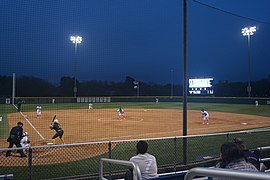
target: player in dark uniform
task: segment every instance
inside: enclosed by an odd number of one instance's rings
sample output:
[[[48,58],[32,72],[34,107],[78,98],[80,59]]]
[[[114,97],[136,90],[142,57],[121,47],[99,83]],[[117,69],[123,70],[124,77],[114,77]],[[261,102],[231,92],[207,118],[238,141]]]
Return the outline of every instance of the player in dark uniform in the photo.
[[[9,142],[9,147],[7,148],[12,148],[15,144],[17,148],[22,147],[20,143],[21,138],[22,140],[23,132],[23,123],[18,121],[17,126],[13,127],[10,132],[10,136],[8,137],[7,142]],[[26,157],[26,155],[24,153],[22,149],[16,151],[20,154],[20,157]],[[6,157],[10,156],[11,154],[11,150],[8,150],[6,153]]]
[[[58,136],[62,142],[63,145],[64,143],[64,141],[63,136],[64,132],[59,123],[57,118],[55,118],[53,122],[54,123],[50,125],[50,129],[53,130],[57,131],[56,132],[54,136],[52,138],[52,143],[55,144],[56,144],[56,140],[55,140]]]

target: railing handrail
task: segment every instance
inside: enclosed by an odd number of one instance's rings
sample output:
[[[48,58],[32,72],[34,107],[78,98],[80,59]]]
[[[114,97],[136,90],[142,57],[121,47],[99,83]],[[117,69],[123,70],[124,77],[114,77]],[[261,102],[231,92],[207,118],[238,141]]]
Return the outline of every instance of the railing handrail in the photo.
[[[198,168],[194,168],[188,171],[184,179],[185,180],[191,180],[196,176],[216,177],[223,178],[231,178],[241,180],[245,179],[246,180],[269,180],[270,178],[270,174],[265,173],[261,172],[253,172],[234,170],[217,168],[213,168],[197,167]]]
[[[116,164],[132,167],[133,169],[133,180],[139,180],[143,179],[141,177],[141,173],[139,167],[137,165],[130,161],[118,160],[115,159],[101,158],[100,163],[100,180],[108,180],[104,177],[103,176],[103,162],[106,162]]]

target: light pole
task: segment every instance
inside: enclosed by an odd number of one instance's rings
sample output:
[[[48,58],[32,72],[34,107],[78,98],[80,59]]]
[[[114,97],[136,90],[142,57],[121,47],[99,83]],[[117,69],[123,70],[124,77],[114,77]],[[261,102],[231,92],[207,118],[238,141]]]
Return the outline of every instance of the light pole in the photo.
[[[76,58],[77,50],[77,45],[81,43],[82,41],[82,37],[78,36],[70,36],[70,39],[75,46],[75,58]],[[77,70],[76,63],[76,59],[74,61],[75,62],[74,73],[74,89],[73,87],[74,97],[78,96],[77,95],[77,90],[76,75],[76,68]]]
[[[171,69],[171,98],[173,98],[173,88],[174,84],[173,73],[173,69]]]
[[[250,80],[251,82],[250,78],[251,80],[250,75],[250,36],[254,34],[255,31],[256,33],[256,26],[252,27],[246,27],[242,29],[242,32],[243,36],[247,36],[248,38],[248,85],[247,87],[248,97],[252,96],[251,95],[251,89]]]

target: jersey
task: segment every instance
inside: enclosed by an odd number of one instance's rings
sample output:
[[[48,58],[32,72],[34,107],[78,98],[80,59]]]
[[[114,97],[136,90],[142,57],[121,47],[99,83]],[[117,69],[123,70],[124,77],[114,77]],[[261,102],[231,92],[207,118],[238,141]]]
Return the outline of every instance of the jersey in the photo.
[[[152,155],[148,153],[144,153],[146,154],[139,154],[135,156],[134,156],[129,160],[138,166],[141,172],[142,178],[145,179],[154,178],[158,177],[157,171],[157,167],[156,158]]]
[[[40,116],[41,115],[41,111],[42,107],[38,105],[37,107],[36,105],[36,112],[37,116]]]
[[[209,117],[209,113],[206,111],[202,111],[201,114],[202,112],[202,116],[204,120],[207,120]]]
[[[20,143],[23,148],[31,146],[29,144],[29,141],[28,136],[24,136],[21,140]]]
[[[62,131],[62,129],[59,123],[53,123],[52,127],[50,128],[53,129],[57,132],[60,131]]]

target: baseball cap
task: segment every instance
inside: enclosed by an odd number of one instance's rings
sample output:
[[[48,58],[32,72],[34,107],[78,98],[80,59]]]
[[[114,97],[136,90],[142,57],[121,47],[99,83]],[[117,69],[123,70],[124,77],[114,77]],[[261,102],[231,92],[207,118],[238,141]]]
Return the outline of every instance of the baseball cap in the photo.
[[[18,122],[17,125],[22,125],[23,127],[23,123],[22,122]]]

